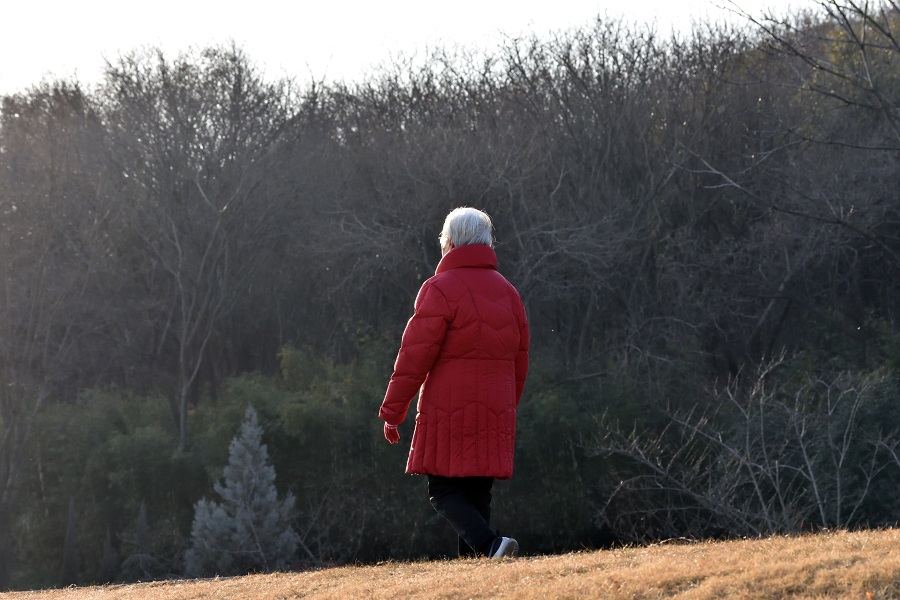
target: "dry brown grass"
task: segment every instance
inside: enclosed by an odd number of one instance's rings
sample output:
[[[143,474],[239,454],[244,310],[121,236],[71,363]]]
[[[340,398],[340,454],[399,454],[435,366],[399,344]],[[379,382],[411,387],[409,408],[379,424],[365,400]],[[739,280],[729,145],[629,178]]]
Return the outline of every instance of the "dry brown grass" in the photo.
[[[503,560],[456,560],[406,563],[392,562],[376,565],[333,568],[307,572],[258,575],[236,578],[175,581],[0,594],[6,600],[84,600],[88,599],[177,600],[204,598],[278,599],[285,598],[588,598],[687,598],[692,599],[855,598],[873,600],[900,598],[900,530],[895,529],[723,542],[673,543],[650,546]]]

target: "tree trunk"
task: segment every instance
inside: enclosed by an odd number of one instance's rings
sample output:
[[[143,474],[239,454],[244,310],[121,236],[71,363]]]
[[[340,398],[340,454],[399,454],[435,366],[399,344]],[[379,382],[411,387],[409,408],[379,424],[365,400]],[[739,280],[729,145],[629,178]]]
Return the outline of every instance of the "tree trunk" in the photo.
[[[12,543],[10,527],[11,523],[10,514],[10,506],[5,502],[0,505],[0,593],[9,589],[12,557]]]

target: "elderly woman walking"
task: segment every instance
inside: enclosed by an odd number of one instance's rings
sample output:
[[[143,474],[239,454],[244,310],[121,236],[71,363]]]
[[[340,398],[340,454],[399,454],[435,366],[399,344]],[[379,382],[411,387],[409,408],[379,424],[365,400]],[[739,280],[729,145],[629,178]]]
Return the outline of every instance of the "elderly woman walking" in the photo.
[[[408,321],[379,415],[384,422],[384,436],[392,445],[400,440],[397,426],[405,420],[411,400],[419,393],[415,426],[405,473],[427,475],[430,503],[457,531],[461,556],[474,554],[491,557],[514,556],[519,552],[516,539],[497,535],[490,527],[491,490],[495,479],[507,479],[512,476],[517,405],[521,398],[528,368],[529,331],[524,306],[516,289],[497,270],[490,216],[474,208],[458,208],[448,213],[440,237],[442,256],[434,276],[424,282],[415,301],[414,315]]]

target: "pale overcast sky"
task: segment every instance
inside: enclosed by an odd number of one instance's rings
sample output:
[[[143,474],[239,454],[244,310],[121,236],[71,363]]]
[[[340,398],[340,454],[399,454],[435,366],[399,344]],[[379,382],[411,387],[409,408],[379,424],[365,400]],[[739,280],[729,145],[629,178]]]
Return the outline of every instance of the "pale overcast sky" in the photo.
[[[735,17],[730,0],[458,0],[438,3],[419,0],[293,0],[242,0],[157,0],[153,2],[118,0],[6,0],[0,11],[0,95],[22,91],[46,78],[73,77],[90,86],[100,78],[105,58],[114,60],[121,54],[140,47],[159,47],[171,56],[188,48],[235,42],[269,77],[361,80],[372,66],[385,61],[398,52],[413,54],[427,46],[496,47],[504,37],[533,33],[540,35],[589,24],[597,16],[621,17],[630,22],[655,23],[659,33],[689,29],[692,18],[712,22]],[[754,15],[770,9],[779,14],[819,4],[816,0],[733,0],[736,5]]]

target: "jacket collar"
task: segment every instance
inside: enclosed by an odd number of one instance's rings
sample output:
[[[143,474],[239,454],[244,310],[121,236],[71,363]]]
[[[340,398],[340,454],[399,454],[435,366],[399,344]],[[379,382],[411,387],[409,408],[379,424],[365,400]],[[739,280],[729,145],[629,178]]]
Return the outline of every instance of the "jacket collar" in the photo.
[[[473,268],[489,268],[495,270],[497,269],[497,258],[495,252],[490,246],[482,244],[476,244],[456,247],[442,257],[435,271],[436,275],[442,273],[451,269],[468,267]]]

